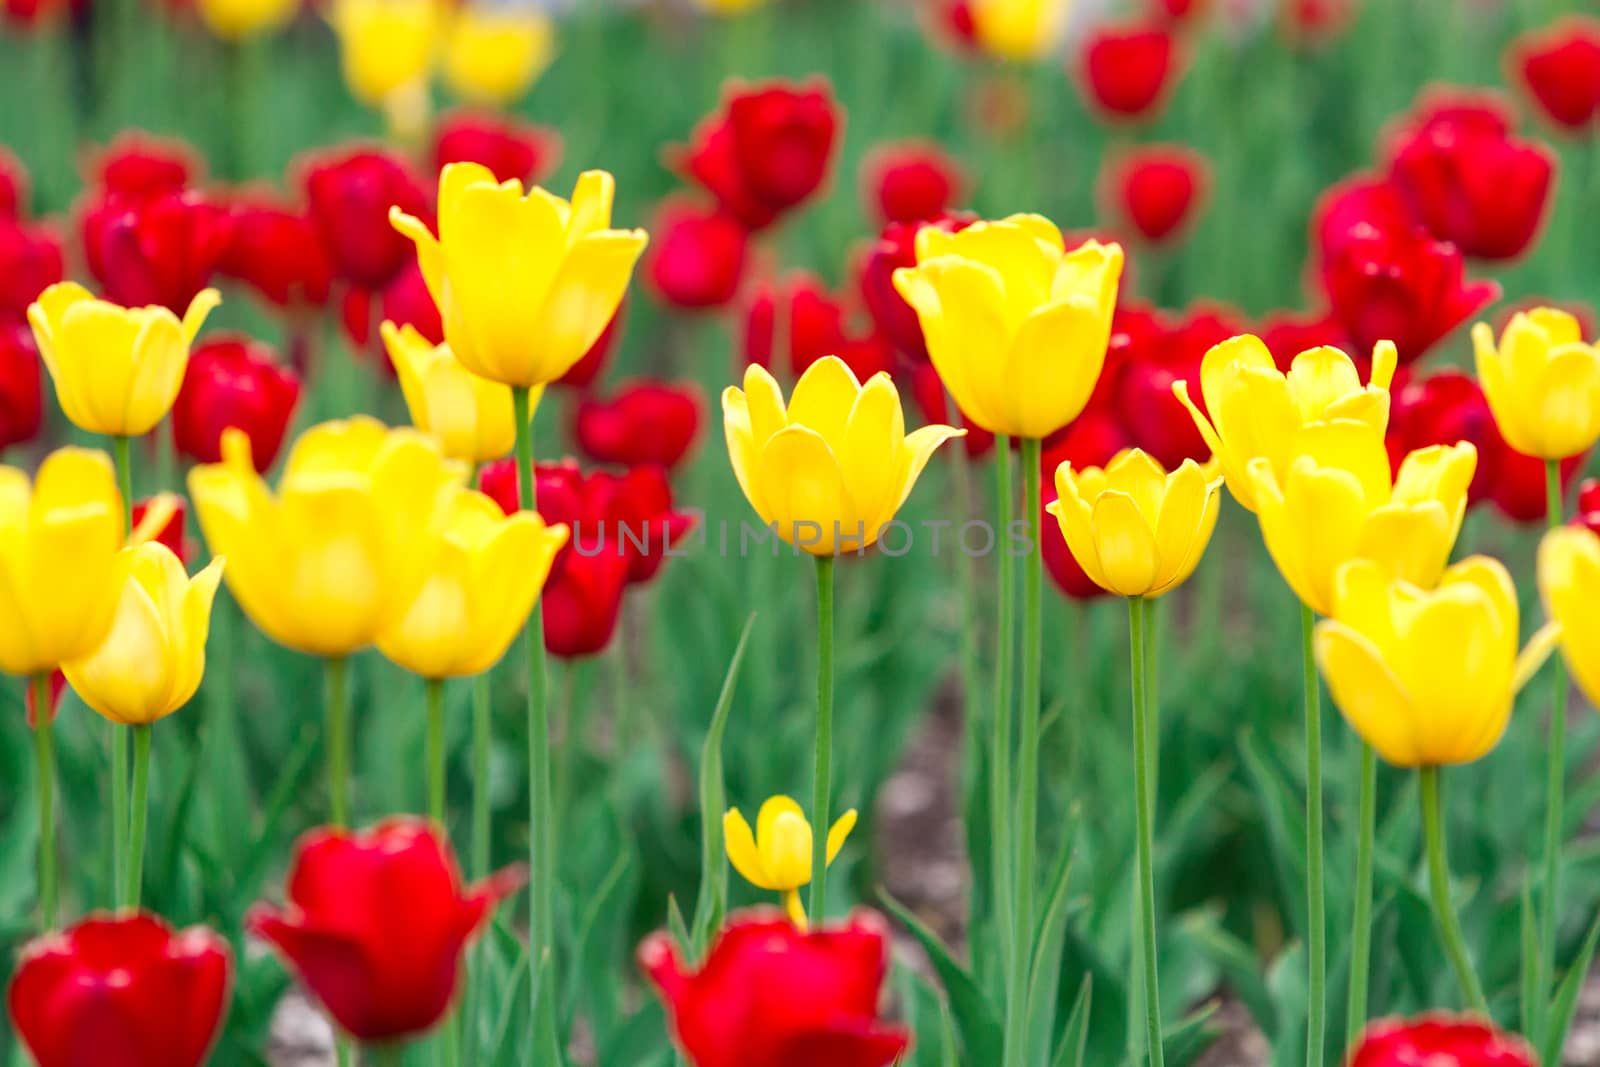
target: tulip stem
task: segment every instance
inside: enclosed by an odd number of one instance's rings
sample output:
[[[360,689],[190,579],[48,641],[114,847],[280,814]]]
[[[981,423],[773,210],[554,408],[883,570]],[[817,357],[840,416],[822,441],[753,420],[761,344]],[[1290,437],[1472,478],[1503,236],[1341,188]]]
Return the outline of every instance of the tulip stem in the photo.
[[[1308,947],[1307,1067],[1320,1067],[1324,1063],[1326,1019],[1326,933],[1324,885],[1322,734],[1320,703],[1320,683],[1315,662],[1314,645],[1315,612],[1302,602],[1301,615],[1307,794],[1306,821],[1306,868]]]
[[[1017,786],[1015,805],[1013,852],[1016,863],[1013,886],[1015,901],[1012,919],[1013,940],[1007,1014],[1011,1027],[1007,1037],[1007,1048],[1017,1044],[1016,1063],[1026,1055],[1029,1009],[1027,998],[1034,912],[1040,732],[1040,692],[1042,543],[1040,538],[1041,478],[1040,439],[1024,437],[1019,444],[1022,470],[1022,498],[1026,524],[1027,554],[1023,562],[1023,603]]]
[[[108,721],[111,745],[112,897],[115,905],[126,903],[121,894],[125,881],[127,861],[128,801],[129,778],[127,738],[124,726]],[[133,502],[130,439],[116,434],[111,440],[116,474],[123,506],[123,541],[131,535]]]
[[[126,878],[121,903],[123,907],[138,908],[140,900],[148,805],[148,783],[151,748],[151,727],[148,723],[131,727],[133,742],[133,784],[129,848],[126,866]]]
[[[53,719],[50,701],[50,673],[43,672],[31,678],[35,699],[35,716],[34,729],[39,823],[38,888],[41,924],[43,931],[55,929],[57,917],[57,884],[56,847],[54,823],[54,793],[55,763],[53,749]]]
[[[1423,821],[1432,901],[1435,917],[1443,943],[1456,974],[1469,1009],[1487,1019],[1488,1007],[1470,958],[1459,922],[1451,903],[1447,851],[1442,814],[1439,767],[1435,766],[1419,767]]]
[[[1136,843],[1141,947],[1143,952],[1146,1033],[1148,1060],[1152,1067],[1162,1067],[1164,1061],[1159,990],[1153,867],[1153,820],[1151,791],[1149,786],[1151,757],[1148,726],[1148,683],[1145,634],[1147,604],[1143,597],[1129,597],[1129,605],[1137,836]]]
[[[817,710],[813,805],[813,848],[809,914],[812,924],[820,927],[826,920],[828,844],[831,826],[831,778],[834,681],[834,559],[830,556],[816,556],[818,640]]]
[[[1376,756],[1372,747],[1362,742],[1361,747],[1357,847],[1355,873],[1350,971],[1346,1030],[1347,1048],[1354,1049],[1367,1021],[1374,849],[1376,816]]]
[[[473,878],[486,878],[490,872],[491,852],[490,761],[492,742],[492,710],[489,672],[485,671],[473,679],[473,776],[471,855]],[[470,1034],[476,1034],[483,1000],[481,986],[485,978],[486,938],[482,938],[472,948],[472,964],[468,990],[466,1019]]]
[[[427,703],[427,749],[430,817],[442,834],[448,837],[446,825],[446,758],[444,737],[443,682],[439,679],[428,679],[426,683]]]
[[[1020,937],[1013,918],[1011,826],[1011,762],[1013,618],[1014,574],[1008,538],[1014,505],[1009,434],[995,434],[997,573],[996,639],[991,776],[991,858],[994,874],[994,898],[1003,966],[1007,975],[1012,977],[1013,955]],[[1025,1008],[1018,1002],[1014,1012],[1008,1008],[1007,1037]],[[1019,1046],[1012,1055],[1008,1041],[1007,1063],[1019,1063],[1023,1051]],[[1008,990],[1008,1003],[1021,1000],[1022,990]]]
[[[1544,831],[1544,886],[1540,912],[1540,951],[1536,960],[1539,996],[1534,997],[1536,1019],[1531,1029],[1536,1043],[1542,1047],[1546,1034],[1545,1010],[1541,998],[1551,991],[1555,968],[1560,902],[1561,853],[1564,823],[1564,792],[1567,683],[1563,658],[1554,656],[1552,666],[1552,701],[1547,748],[1546,815]],[[1565,508],[1560,473],[1560,460],[1545,461],[1548,528],[1554,529],[1562,524]]]
[[[349,765],[349,743],[348,661],[344,658],[332,657],[327,659],[325,672],[327,732],[326,740],[330,822],[336,827],[343,828],[349,825],[349,798],[348,793]]]

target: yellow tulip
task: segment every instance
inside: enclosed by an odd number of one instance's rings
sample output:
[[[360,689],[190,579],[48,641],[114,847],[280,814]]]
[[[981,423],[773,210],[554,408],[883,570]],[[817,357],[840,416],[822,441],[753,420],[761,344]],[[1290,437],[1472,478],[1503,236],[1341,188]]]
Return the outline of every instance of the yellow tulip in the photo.
[[[1561,641],[1565,658],[1573,676],[1591,704],[1600,707],[1600,536],[1580,525],[1556,528],[1545,536],[1538,553],[1538,582],[1548,616],[1562,627]]]
[[[831,355],[812,364],[799,379],[787,408],[779,384],[762,367],[752,364],[745,370],[744,389],[728,386],[722,397],[726,438],[733,470],[743,492],[762,520],[787,542],[818,557],[861,550],[874,543],[902,505],[936,448],[965,431],[942,425],[927,426],[906,434],[900,397],[889,375],[879,372],[862,386],[847,365]]]
[[[343,74],[354,97],[371,106],[384,106],[397,93],[425,83],[433,62],[435,41],[444,21],[440,0],[334,0],[328,18],[339,39]]]
[[[492,106],[506,106],[520,98],[546,69],[554,56],[555,33],[549,18],[537,12],[521,9],[468,4],[462,7],[452,21],[443,55],[443,72],[446,83],[456,96],[473,103]]]
[[[197,0],[197,9],[201,20],[214,35],[227,41],[238,41],[278,29],[292,19],[301,6],[300,0]]]
[[[696,0],[697,5],[701,10],[720,16],[738,15],[754,9],[765,4],[768,0]]]
[[[83,286],[66,281],[49,286],[27,310],[42,359],[55,384],[58,399],[67,417],[82,430],[114,436],[138,436],[147,433],[168,413],[180,389],[188,362],[189,348],[210,311],[221,302],[217,290],[205,289],[194,298],[181,321],[164,307],[125,308],[93,297]]]
[[[1281,482],[1266,457],[1248,463],[1263,539],[1282,576],[1305,605],[1323,616],[1333,612],[1335,574],[1349,560],[1364,559],[1381,564],[1387,572],[1423,588],[1432,587],[1446,566],[1465,513],[1467,491],[1476,468],[1477,452],[1470,443],[1425,448],[1407,455],[1393,481],[1382,436],[1367,425],[1342,420],[1308,427],[1301,440],[1302,452],[1294,458]]]
[[[811,882],[813,854],[813,830],[799,805],[790,797],[777,795],[768,799],[760,809],[755,833],[737,807],[729,809],[723,819],[724,836],[729,860],[738,873],[757,888],[780,893],[792,921],[803,930],[807,926],[806,915],[797,891]],[[827,862],[831,865],[857,821],[857,811],[851,808],[828,829]]]
[[[468,474],[464,465],[446,460],[434,440],[412,429],[389,429],[370,417],[360,416],[315,426],[300,436],[290,451],[276,498],[253,468],[248,437],[231,427],[222,437],[223,462],[195,468],[188,479],[201,529],[213,553],[228,556],[227,585],[253,622],[272,639],[303,652],[328,657],[344,656],[372,644],[381,628],[412,602],[427,576],[455,495]]]
[[[974,29],[978,41],[985,50],[1003,59],[1022,61],[1037,59],[1049,53],[1060,40],[1071,11],[1070,0],[977,0],[972,6]]]
[[[62,670],[75,692],[94,710],[113,722],[130,726],[147,725],[183,707],[197,691],[203,675],[212,604],[224,565],[219,556],[191,580],[177,556],[157,541],[126,548],[118,557],[115,613],[109,630],[92,652],[64,663]]]
[[[1192,574],[1209,543],[1219,511],[1221,478],[1213,476],[1214,465],[1203,467],[1188,459],[1170,474],[1141,449],[1121,451],[1104,469],[1091,467],[1075,471],[1070,463],[1062,463],[1054,474],[1059,498],[1046,508],[1058,520],[1060,531],[1076,561],[1096,584],[1118,596],[1156,597],[1176,587]]]
[[[1583,453],[1600,438],[1600,346],[1583,343],[1578,320],[1569,313],[1547,307],[1514,315],[1496,347],[1492,329],[1485,323],[1476,324],[1472,332],[1478,376],[1498,428],[1513,450],[1544,459],[1563,459]]]
[[[0,624],[0,670],[13,675],[30,676],[49,671],[96,648],[110,626],[117,600],[116,557],[123,544],[123,504],[110,460],[102,452],[65,447],[46,457],[32,486],[22,470],[0,465]]]
[[[588,351],[614,315],[647,239],[644,231],[609,229],[615,180],[605,171],[589,171],[579,177],[570,203],[535,186],[524,196],[520,182],[498,183],[487,169],[475,163],[454,163],[444,167],[440,180],[437,240],[423,222],[392,207],[391,223],[415,242],[426,284],[441,312],[447,341],[463,366],[479,376],[511,386],[533,387],[557,380]]]
[[[1382,342],[1374,349],[1371,382],[1362,387],[1354,362],[1333,346],[1316,348],[1297,354],[1287,374],[1279,371],[1268,348],[1255,336],[1241,334],[1208,350],[1201,366],[1200,386],[1209,419],[1190,398],[1187,380],[1175,382],[1173,389],[1221,466],[1231,493],[1247,510],[1256,511],[1253,483],[1247,467],[1255,458],[1265,458],[1280,482],[1287,474],[1289,463],[1301,450],[1299,441],[1307,426],[1346,419],[1364,425],[1381,437],[1386,432],[1390,405],[1389,388],[1396,366],[1396,349],[1391,342]]]
[[[1497,560],[1477,555],[1446,569],[1434,590],[1423,590],[1370,560],[1357,560],[1342,567],[1337,577],[1332,618],[1317,624],[1315,654],[1336,705],[1357,734],[1391,764],[1406,768],[1468,763],[1490,752],[1504,732],[1516,694],[1549,655],[1559,636],[1559,626],[1545,626],[1518,655],[1519,621],[1516,592],[1506,570]]]
[[[1075,418],[1087,403],[1103,367],[1123,260],[1122,248],[1090,241],[1067,253],[1059,230],[1042,216],[1018,215],[997,222],[979,222],[953,235],[937,227],[925,227],[916,238],[917,267],[896,270],[893,281],[900,294],[918,314],[934,367],[962,410],[978,425],[993,432],[1032,438],[1045,438]]]
[[[569,538],[567,526],[548,527],[534,512],[521,511],[507,517],[492,499],[471,489],[459,489],[428,575],[408,603],[401,604],[377,635],[377,648],[394,663],[427,679],[439,679],[479,674],[497,663],[526,622],[543,587],[556,554]]]
[[[409,324],[398,329],[387,320],[381,327],[383,340],[398,377],[413,424],[438,440],[446,456],[474,464],[501,458],[513,449],[516,428],[510,387],[480,377],[467,370],[454,356],[448,344],[433,345]],[[535,409],[543,387],[534,390],[530,411]]]

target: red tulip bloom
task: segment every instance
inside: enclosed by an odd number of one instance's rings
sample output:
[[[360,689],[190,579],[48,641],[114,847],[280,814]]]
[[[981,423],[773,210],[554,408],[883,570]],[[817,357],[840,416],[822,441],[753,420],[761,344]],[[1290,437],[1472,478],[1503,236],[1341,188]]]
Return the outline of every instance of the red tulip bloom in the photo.
[[[742,223],[715,207],[706,207],[685,196],[670,196],[660,204],[651,231],[654,238],[646,256],[645,273],[652,291],[665,302],[683,310],[699,310],[721,307],[733,299],[739,287],[746,261],[747,235]]]
[[[1217,344],[1244,331],[1232,310],[1202,306],[1185,313],[1185,318],[1154,343],[1136,341],[1125,353],[1115,402],[1119,419],[1136,444],[1170,471],[1188,458],[1204,463],[1210,456],[1210,450],[1192,422],[1178,417],[1184,410],[1171,391],[1176,380],[1198,381],[1204,354]]]
[[[246,283],[266,301],[281,309],[323,305],[328,299],[333,267],[316,228],[305,214],[287,207],[269,195],[237,199],[231,207],[232,221],[230,239],[219,266],[222,273]]]
[[[1600,535],[1600,481],[1593,479],[1587,479],[1579,486],[1577,512],[1572,522],[1585,527]]]
[[[1270,314],[1261,321],[1257,333],[1273,356],[1280,371],[1287,372],[1295,356],[1310,349],[1326,346],[1338,348],[1349,353],[1359,365],[1370,361],[1370,352],[1351,352],[1353,347],[1339,322],[1326,310],[1302,314],[1289,311],[1281,311]]]
[[[1473,480],[1469,488],[1468,501],[1472,506],[1492,498],[1508,448],[1499,433],[1483,393],[1474,377],[1450,368],[1420,379],[1401,373],[1391,388],[1391,407],[1387,439],[1392,466],[1398,471],[1399,462],[1410,452],[1433,445],[1452,445],[1464,441],[1474,445],[1478,456]]]
[[[209,285],[231,242],[232,218],[227,210],[192,190],[160,194],[143,200],[114,196],[99,203],[85,215],[82,229],[89,268],[103,288],[106,299],[127,306],[160,305],[181,317],[196,294]]]
[[[580,450],[595,462],[631,467],[652,463],[668,469],[678,466],[696,442],[704,415],[704,402],[697,387],[642,380],[622,386],[609,400],[583,396],[575,407],[573,435]]]
[[[723,111],[702,122],[695,130],[689,146],[675,152],[673,162],[684,175],[709,191],[727,212],[753,230],[763,228],[813,195],[825,180],[837,141],[841,122],[838,108],[826,80],[816,79],[801,85],[774,81],[736,88],[726,96]]]
[[[858,286],[862,300],[878,331],[902,354],[915,361],[927,362],[928,354],[919,318],[894,287],[893,276],[895,269],[916,266],[915,237],[922,226],[931,225],[954,232],[965,227],[970,221],[967,217],[943,216],[926,222],[891,222],[868,249],[860,264]]]
[[[937,145],[929,142],[913,141],[880,146],[870,153],[862,165],[862,184],[869,212],[877,218],[880,224],[921,222],[941,218],[965,192],[966,180],[958,164]]]
[[[28,173],[19,160],[5,147],[0,145],[0,221],[7,220],[14,221],[26,216],[30,192]]]
[[[434,142],[433,161],[436,174],[451,162],[474,162],[486,167],[500,182],[516,180],[528,185],[538,182],[555,169],[562,154],[562,139],[557,131],[492,114],[456,113],[446,117],[440,125]]]
[[[1509,61],[1516,75],[1545,116],[1552,122],[1573,132],[1592,131],[1600,114],[1600,20],[1584,17],[1571,17],[1557,21],[1545,31],[1526,34],[1513,43]]]
[[[605,652],[616,632],[628,576],[628,564],[616,555],[603,551],[595,555],[575,557],[563,568],[559,576],[552,574],[539,597],[545,648],[549,654],[567,660],[590,657]]]
[[[211,339],[193,350],[172,412],[173,440],[179,453],[200,463],[221,462],[221,439],[226,428],[240,428],[250,438],[252,457],[258,471],[265,472],[275,461],[300,394],[300,380],[291,370],[277,365],[270,349],[246,337],[237,335]]]
[[[646,939],[638,951],[639,963],[664,1000],[677,1044],[693,1067],[812,1067],[823,1062],[839,1067],[888,1067],[907,1051],[911,1039],[905,1030],[889,1025],[879,1017],[880,990],[887,972],[889,943],[887,925],[873,913],[859,912],[846,923],[801,933],[786,919],[771,912],[755,911],[733,916],[719,934],[697,972],[688,969],[670,935],[662,931]]]
[[[335,272],[356,285],[373,290],[382,289],[416,258],[413,243],[389,225],[389,212],[392,205],[420,218],[431,218],[430,199],[415,175],[401,158],[378,150],[357,148],[322,157],[306,169],[304,181],[311,216],[333,261]]]
[[[8,991],[8,1008],[17,1034],[39,1067],[198,1067],[205,1061],[227,1007],[231,965],[227,942],[201,926],[175,933],[160,917],[143,912],[93,916],[65,931],[41,937],[25,947]]]
[[[64,273],[62,246],[55,233],[47,227],[0,219],[0,324],[7,321],[24,322],[28,307],[46,287],[62,280]]]
[[[959,423],[953,423],[950,414],[952,404],[941,379],[932,364],[924,362],[913,365],[907,369],[911,394],[926,424],[958,425],[968,430],[961,443],[971,458],[981,458],[993,450],[996,441],[993,433],[974,424],[965,413],[958,410]]]
[[[161,544],[170,550],[181,562],[188,563],[192,555],[192,547],[186,535],[186,509],[184,498],[173,493],[164,493],[154,497],[146,498],[135,503],[131,514],[133,530],[148,535],[148,539]],[[141,525],[147,522],[162,522],[159,528],[148,531],[140,531]]]
[[[1043,452],[1041,478],[1042,508],[1057,500],[1054,474],[1061,463],[1069,462],[1078,470],[1088,467],[1103,467],[1120,452],[1135,444],[1112,412],[1086,410]],[[1069,550],[1054,518],[1044,514],[1041,536],[1042,555],[1046,570],[1064,594],[1075,599],[1089,599],[1107,595],[1105,590],[1088,577]]]
[[[1373,230],[1381,232],[1406,231],[1416,228],[1417,224],[1399,190],[1386,179],[1367,175],[1356,175],[1338,182],[1323,192],[1313,210],[1311,233],[1314,246],[1324,259],[1337,255],[1353,234]]]
[[[1185,147],[1172,145],[1148,145],[1128,152],[1109,166],[1102,190],[1103,197],[1124,224],[1132,227],[1148,242],[1160,244],[1177,235],[1193,217],[1198,203],[1204,197],[1209,180],[1209,165],[1203,156]]]
[[[1170,31],[1158,25],[1142,24],[1130,26],[1104,25],[1091,32],[1084,42],[1080,71],[1082,87],[1090,104],[1107,120],[1152,118],[1174,80],[1178,61],[1176,40]]]
[[[39,433],[42,418],[40,360],[31,330],[24,323],[0,321],[0,451],[31,440]]]
[[[1369,1026],[1351,1057],[1349,1067],[1531,1067],[1538,1063],[1534,1053],[1519,1037],[1499,1031],[1490,1023],[1474,1017],[1431,1014],[1410,1020],[1396,1019],[1378,1021]]]
[[[522,870],[510,867],[476,885],[464,887],[451,846],[432,825],[418,818],[396,817],[359,832],[324,827],[307,833],[298,844],[287,884],[288,905],[282,909],[258,903],[246,919],[252,933],[273,945],[343,1031],[363,1042],[384,1043],[417,1035],[435,1026],[448,1010],[458,988],[465,945],[488,919],[496,904],[523,884]]]
[[[1548,497],[1545,460],[1515,451],[1507,445],[1488,499],[1507,518],[1523,524],[1544,524],[1548,519]],[[1588,457],[1588,452],[1560,461],[1559,476],[1563,493],[1569,489]]]
[[[199,176],[201,168],[194,151],[182,142],[154,137],[140,131],[130,131],[116,137],[91,163],[89,184],[107,196],[142,199],[183,191]]]
[[[588,388],[606,367],[622,333],[626,304],[626,300],[620,305],[605,329],[583,357],[579,360],[558,380],[558,384],[581,390]]]

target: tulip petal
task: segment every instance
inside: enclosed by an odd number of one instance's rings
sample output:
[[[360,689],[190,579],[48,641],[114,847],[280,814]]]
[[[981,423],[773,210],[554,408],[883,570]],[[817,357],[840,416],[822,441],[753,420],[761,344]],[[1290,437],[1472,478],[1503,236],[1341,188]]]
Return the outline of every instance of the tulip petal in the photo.
[[[747,881],[758,888],[773,891],[778,888],[767,875],[756,840],[748,823],[737,808],[730,808],[723,817],[723,829],[725,845],[729,861],[738,873]]]
[[[1153,525],[1159,561],[1154,583],[1158,590],[1166,591],[1182,576],[1192,571],[1197,556],[1206,546],[1201,534],[1210,535],[1205,528],[1207,511],[1211,508],[1214,493],[1204,472],[1193,460],[1186,460],[1165,482],[1163,496],[1157,503]]]
[[[855,395],[841,440],[838,456],[849,494],[859,505],[874,528],[892,519],[900,503],[901,480],[906,468],[904,415],[899,395],[887,374],[876,374]]]
[[[1561,642],[1566,661],[1591,704],[1600,707],[1600,535],[1580,526],[1563,526],[1549,532],[1540,544],[1538,555],[1538,582],[1547,615],[1562,626]]]
[[[838,818],[830,829],[827,844],[827,861],[830,865],[834,861],[857,822],[858,812],[854,809],[850,809]]]
[[[1092,531],[1098,557],[1109,590],[1123,596],[1141,596],[1151,591],[1155,584],[1159,559],[1155,537],[1134,499],[1124,491],[1107,490],[1096,499],[1092,507]]]
[[[1014,434],[1042,438],[1065,426],[1082,412],[1101,374],[1110,333],[1110,319],[1081,296],[1047,306],[1021,320],[1004,365],[1003,385],[1009,411],[1006,423]]]
[[[1332,619],[1318,623],[1314,637],[1316,658],[1335,703],[1353,730],[1386,761],[1398,767],[1416,767],[1425,760],[1414,736],[1410,701],[1398,678],[1390,671],[1377,647],[1354,629]]]
[[[825,356],[809,366],[796,383],[788,407],[787,416],[790,424],[808,427],[822,437],[843,458],[846,428],[862,388],[855,375],[843,361],[833,356]],[[897,393],[894,405],[898,407]]]
[[[184,314],[181,324],[185,347],[193,344],[211,311],[215,310],[222,302],[220,294],[215,288],[207,288],[202,290],[192,298]]]
[[[756,509],[770,522],[776,522],[781,538],[815,555],[835,555],[841,540],[873,535],[875,531],[857,531],[857,523],[865,523],[849,498],[835,456],[821,435],[803,425],[789,425],[773,436],[761,451],[758,481],[762,503]]]
[[[544,354],[535,376],[520,384],[537,385],[558,379],[591,349],[612,319],[631,279],[632,270],[648,242],[643,230],[603,231],[587,235],[573,246],[550,287],[537,320],[540,335],[538,347]]]

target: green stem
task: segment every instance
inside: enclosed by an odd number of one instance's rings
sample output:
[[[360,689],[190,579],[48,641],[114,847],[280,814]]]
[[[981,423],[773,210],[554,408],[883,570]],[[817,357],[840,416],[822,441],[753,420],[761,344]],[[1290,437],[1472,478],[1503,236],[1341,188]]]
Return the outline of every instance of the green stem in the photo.
[[[133,493],[130,448],[130,438],[118,435],[111,438],[118,483],[123,503],[124,537],[131,533],[132,527]]]
[[[1361,743],[1357,846],[1354,891],[1350,971],[1346,1033],[1347,1047],[1353,1050],[1367,1021],[1373,878],[1373,862],[1376,816],[1376,754],[1369,744]]]
[[[994,897],[1003,968],[1011,975],[1012,957],[1018,937],[1013,915],[1011,826],[1012,682],[1014,570],[1007,537],[1014,506],[1009,435],[995,435],[997,580],[996,636],[991,773],[991,845],[994,876]],[[1012,1017],[1025,1011],[1019,1002],[1014,1013],[1008,1005],[1022,996],[1020,990],[1008,998],[1006,1035],[1009,1039],[1019,1020]],[[1020,1042],[1006,1041],[1008,1050],[1016,1043],[1016,1057],[1021,1057]],[[1007,1051],[1007,1067],[1016,1063]]]
[[[126,729],[119,724],[107,721],[111,746],[112,893],[114,904],[124,903],[120,895],[124,885],[127,862],[128,800],[128,754]],[[130,439],[125,436],[112,436],[111,441],[115,468],[123,505],[123,529],[124,539],[131,535],[133,501]]]
[[[1314,656],[1314,636],[1315,616],[1310,607],[1301,604],[1301,617],[1306,749],[1307,807],[1306,811],[1308,959],[1307,1067],[1321,1067],[1324,1060],[1326,1019],[1326,934],[1324,885],[1322,734],[1320,706],[1320,684]]]
[[[813,794],[813,841],[812,874],[808,914],[813,926],[820,926],[826,919],[827,887],[827,845],[831,823],[831,794],[832,730],[834,687],[834,559],[830,556],[817,556],[816,561],[818,640],[817,708]]]
[[[133,786],[129,847],[121,905],[125,907],[138,908],[140,900],[148,804],[148,784],[151,744],[151,725],[144,724],[131,727],[133,742]]]
[[[1534,998],[1536,1018],[1532,1027],[1536,1043],[1544,1041],[1546,1019],[1542,998],[1552,991],[1560,907],[1561,854],[1564,818],[1564,791],[1567,685],[1564,660],[1556,655],[1552,660],[1552,701],[1547,748],[1546,789],[1546,817],[1544,831],[1544,885],[1540,911],[1540,951],[1536,960],[1539,995]],[[1547,526],[1553,530],[1561,524],[1565,512],[1558,460],[1546,460]]]
[[[1481,1016],[1488,1018],[1487,1003],[1474,970],[1458,920],[1451,903],[1447,851],[1442,814],[1438,766],[1419,767],[1424,829],[1431,895],[1435,917],[1444,946],[1455,971],[1468,1007]]]
[[[443,682],[439,679],[427,679],[426,684],[427,724],[428,809],[431,819],[446,836],[446,758],[444,732]]]
[[[348,662],[343,658],[334,657],[326,660],[325,676],[326,726],[326,750],[330,821],[333,826],[343,828],[349,826],[349,733]]]
[[[492,742],[492,709],[489,671],[473,678],[473,748],[471,858],[473,877],[481,879],[489,875],[491,861],[491,820],[490,761]],[[473,1035],[477,1033],[483,1004],[482,987],[486,973],[486,939],[480,938],[472,947],[465,1017]]]
[[[48,932],[56,927],[58,900],[54,806],[55,764],[53,750],[53,721],[50,712],[50,674],[42,671],[30,681],[34,689],[36,711],[34,729],[39,822],[38,886],[41,928]]]
[[[1148,672],[1151,666],[1146,660],[1145,624],[1147,604],[1141,596],[1128,599],[1130,628],[1137,838],[1136,843],[1139,892],[1140,936],[1143,959],[1147,1053],[1151,1067],[1161,1067],[1164,1062],[1159,990],[1153,867],[1153,815],[1149,781],[1152,754],[1148,742]]]
[[[398,1043],[373,1047],[369,1050],[375,1067],[401,1067],[404,1061],[404,1047]]]

